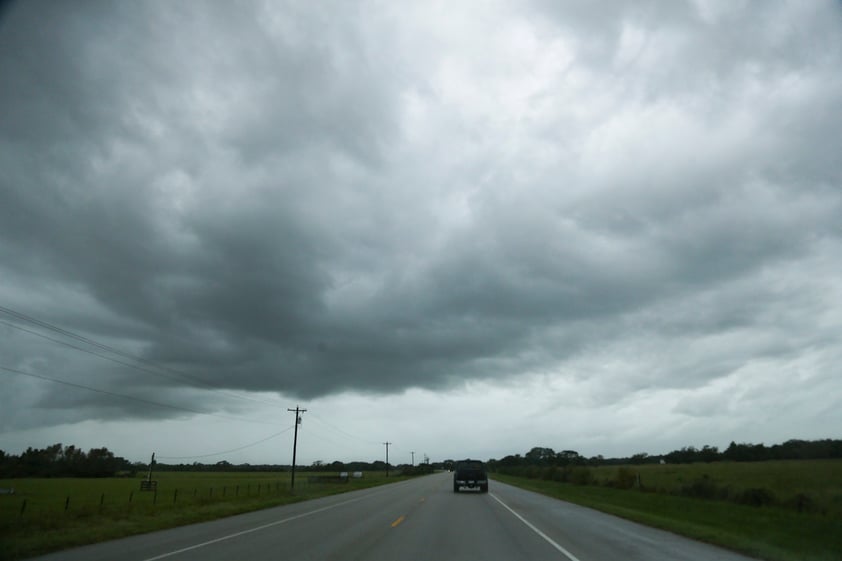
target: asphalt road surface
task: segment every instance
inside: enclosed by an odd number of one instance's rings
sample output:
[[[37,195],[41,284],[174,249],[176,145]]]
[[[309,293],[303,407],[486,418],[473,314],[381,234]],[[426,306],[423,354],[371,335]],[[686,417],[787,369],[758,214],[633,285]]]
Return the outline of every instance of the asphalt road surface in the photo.
[[[441,473],[395,484],[305,502],[64,551],[39,558],[45,560],[92,561],[212,561],[313,560],[418,561],[439,560],[516,561],[539,560],[580,561],[747,561],[747,557],[608,515],[492,481],[489,494],[467,491],[453,494],[451,474]]]

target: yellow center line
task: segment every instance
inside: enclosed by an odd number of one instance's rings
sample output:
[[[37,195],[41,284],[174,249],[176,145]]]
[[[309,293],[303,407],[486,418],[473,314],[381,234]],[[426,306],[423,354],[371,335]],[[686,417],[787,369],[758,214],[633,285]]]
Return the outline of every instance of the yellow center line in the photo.
[[[400,524],[405,520],[405,516],[403,515],[401,516],[393,522],[392,521],[391,527],[396,527]]]

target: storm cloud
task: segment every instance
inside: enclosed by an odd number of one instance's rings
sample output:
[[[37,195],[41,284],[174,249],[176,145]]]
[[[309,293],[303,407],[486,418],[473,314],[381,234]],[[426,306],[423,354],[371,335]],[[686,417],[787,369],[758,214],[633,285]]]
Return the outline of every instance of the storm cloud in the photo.
[[[128,366],[44,338],[74,341],[19,316],[0,312],[0,366],[139,397],[168,400],[188,409],[238,413],[248,407],[216,391],[263,392],[305,401],[343,395],[401,396],[414,389],[446,395],[477,385],[560,384],[599,414],[634,400],[643,408],[653,393],[686,392],[660,406],[688,419],[707,416],[733,420],[753,410],[789,410],[794,424],[814,396],[840,395],[842,292],[842,180],[837,141],[842,125],[842,12],[837,2],[497,2],[490,3],[261,2],[15,3],[2,15],[0,40],[0,305],[141,359]],[[0,422],[6,431],[87,420],[184,417],[188,412],[117,400],[110,394],[83,392],[5,372],[14,392],[3,392]],[[817,436],[832,414],[828,408],[795,436]]]

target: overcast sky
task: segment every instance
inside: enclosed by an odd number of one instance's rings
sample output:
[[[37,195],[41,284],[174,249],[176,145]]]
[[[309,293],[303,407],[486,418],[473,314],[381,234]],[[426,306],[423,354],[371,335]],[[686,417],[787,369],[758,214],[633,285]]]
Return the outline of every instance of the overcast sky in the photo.
[[[387,440],[392,463],[465,457],[496,458],[542,446],[614,457],[694,446],[842,437],[842,4],[830,1],[470,2],[160,2],[20,2],[4,10],[0,28],[0,448],[13,453],[58,442],[109,449],[134,461],[153,453],[172,461],[290,463],[295,405],[307,408],[299,437],[299,462],[382,459]]]

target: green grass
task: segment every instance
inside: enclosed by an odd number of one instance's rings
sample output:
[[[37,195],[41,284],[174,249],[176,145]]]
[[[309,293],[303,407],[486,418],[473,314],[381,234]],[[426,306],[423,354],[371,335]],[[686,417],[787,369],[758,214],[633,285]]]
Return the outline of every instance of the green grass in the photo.
[[[839,561],[842,557],[842,517],[818,512],[800,513],[793,509],[773,506],[753,507],[725,501],[698,499],[664,493],[644,492],[636,489],[624,490],[597,485],[580,486],[564,483],[495,474],[495,479],[550,496],[606,512],[703,541],[715,544],[756,557],[773,561]],[[672,471],[663,474],[665,490],[668,482],[703,477],[700,467],[706,469],[710,478],[715,476],[710,472],[714,464],[684,466],[650,466],[654,468],[670,467]],[[766,479],[745,479],[746,484],[760,487],[759,481],[769,482],[780,480],[780,469],[787,473],[790,469],[772,464]],[[657,480],[655,474],[641,469],[641,477],[645,487],[650,480]],[[814,493],[826,483],[806,482],[802,483]],[[612,469],[607,467],[598,469],[596,477],[598,481]],[[724,471],[716,471],[717,477],[724,481],[729,467],[723,466]],[[838,473],[829,474],[832,480],[838,479]],[[764,470],[759,464],[755,464],[754,470]],[[645,466],[632,466],[633,470]]]
[[[384,473],[366,472],[363,478],[343,484],[310,484],[305,471],[296,474],[295,492],[291,492],[289,473],[233,473],[161,472],[154,477],[158,482],[157,493],[139,491],[141,477],[92,479],[67,478],[41,479],[35,478],[0,480],[0,488],[15,488],[15,495],[0,495],[0,560],[8,561],[72,547],[241,513],[399,481],[405,478],[392,475],[386,478]]]
[[[638,474],[644,487],[667,493],[678,493],[682,488],[705,476],[715,485],[729,491],[731,495],[753,488],[762,488],[770,490],[781,504],[791,503],[799,495],[810,497],[812,511],[831,515],[842,516],[842,460],[788,460],[760,462],[719,462],[709,463],[624,466]],[[592,470],[597,482],[603,484],[615,478],[620,467],[604,466]]]

